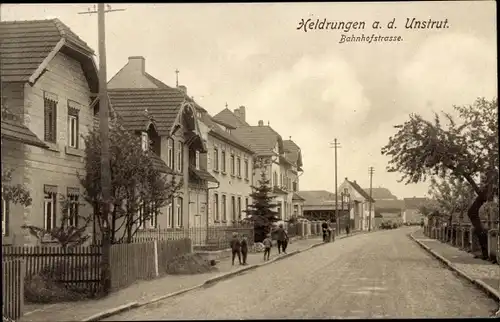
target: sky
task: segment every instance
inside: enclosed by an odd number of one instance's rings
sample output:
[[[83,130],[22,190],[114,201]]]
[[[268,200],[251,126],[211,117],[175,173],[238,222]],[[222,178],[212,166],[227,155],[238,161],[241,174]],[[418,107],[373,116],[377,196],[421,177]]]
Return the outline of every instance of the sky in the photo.
[[[334,138],[338,138],[338,186],[346,177],[357,182],[364,188],[369,186],[368,167],[374,166],[373,187],[385,187],[398,197],[424,196],[428,190],[428,183],[407,185],[398,182],[400,175],[386,172],[388,159],[379,152],[396,130],[392,127],[405,121],[412,112],[431,118],[434,112],[452,111],[454,105],[471,104],[478,97],[497,97],[496,10],[494,1],[432,1],[428,2],[328,3],[143,4],[112,4],[113,8],[127,10],[106,14],[107,75],[109,80],[126,63],[129,56],[143,56],[146,60],[146,71],[167,84],[175,87],[175,69],[179,70],[179,83],[187,87],[188,94],[213,115],[224,109],[226,102],[231,110],[245,105],[249,124],[256,125],[260,119],[269,124],[285,139],[291,138],[301,147],[305,172],[300,178],[300,190],[335,190],[334,152],[330,145]],[[88,11],[89,4],[3,4],[1,11],[1,20],[22,20],[59,18],[92,47],[98,53],[97,15],[81,15],[77,13]],[[365,30],[297,30],[301,19],[365,22]],[[373,34],[385,36],[402,36],[399,42],[339,42],[342,34],[369,37]],[[447,21],[448,28],[434,29],[405,29],[406,19]],[[376,19],[384,28],[375,30],[370,27]],[[387,22],[394,19],[397,29],[387,29]]]

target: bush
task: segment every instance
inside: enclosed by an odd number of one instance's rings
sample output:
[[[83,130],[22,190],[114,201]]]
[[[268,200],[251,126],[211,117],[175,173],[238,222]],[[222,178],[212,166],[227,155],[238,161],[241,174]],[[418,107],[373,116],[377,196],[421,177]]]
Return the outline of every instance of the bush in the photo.
[[[181,255],[174,258],[167,264],[166,271],[167,274],[178,275],[187,275],[198,274],[216,271],[218,270],[215,266],[216,262],[214,261],[205,260],[200,254],[191,253]]]
[[[27,277],[24,282],[24,292],[26,301],[34,303],[53,303],[71,301],[77,301],[93,297],[94,295],[87,286],[79,286],[60,282],[70,272],[74,272],[85,271],[89,269],[89,265],[80,265],[76,266],[64,260],[52,266],[46,266],[38,273]]]

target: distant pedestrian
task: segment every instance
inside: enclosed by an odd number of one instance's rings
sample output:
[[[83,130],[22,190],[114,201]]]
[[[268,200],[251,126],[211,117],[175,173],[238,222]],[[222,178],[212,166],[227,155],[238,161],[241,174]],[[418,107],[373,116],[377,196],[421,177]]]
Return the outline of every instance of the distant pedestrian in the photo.
[[[325,220],[321,225],[322,227],[323,237],[323,241],[326,242],[327,240],[328,229],[328,225]]]
[[[287,235],[283,227],[283,224],[280,224],[277,230],[277,241],[278,253],[280,254],[282,250],[285,254],[286,253],[285,248],[284,250],[283,246],[287,238]]]
[[[270,256],[270,253],[272,245],[271,234],[268,234],[266,238],[264,239],[263,244],[265,248],[264,251],[264,261],[269,260]]]
[[[284,230],[285,236],[285,238],[282,244],[282,249],[285,254],[287,254],[286,251],[289,241],[289,237],[287,231],[288,230]]]
[[[346,235],[349,235],[350,231],[350,226],[348,223],[346,226]]]
[[[241,257],[241,243],[236,232],[235,233],[234,231],[233,236],[230,242],[230,247],[232,251],[232,265],[234,265],[235,258],[237,255],[240,264],[242,264]]]
[[[248,244],[248,242],[247,237],[248,236],[244,235],[241,242],[241,249],[242,261],[242,265],[247,265]]]

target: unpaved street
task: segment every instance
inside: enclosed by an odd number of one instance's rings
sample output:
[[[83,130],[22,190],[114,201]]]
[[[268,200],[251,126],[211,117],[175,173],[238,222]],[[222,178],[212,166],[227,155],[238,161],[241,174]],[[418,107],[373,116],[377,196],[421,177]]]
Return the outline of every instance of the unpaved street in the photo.
[[[497,304],[468,282],[463,281],[433,258],[406,236],[414,228],[403,228],[395,230],[383,231],[339,240],[332,244],[321,246],[208,287],[108,318],[108,321],[117,320],[226,319],[330,318],[361,318],[468,317],[486,317],[497,308]]]

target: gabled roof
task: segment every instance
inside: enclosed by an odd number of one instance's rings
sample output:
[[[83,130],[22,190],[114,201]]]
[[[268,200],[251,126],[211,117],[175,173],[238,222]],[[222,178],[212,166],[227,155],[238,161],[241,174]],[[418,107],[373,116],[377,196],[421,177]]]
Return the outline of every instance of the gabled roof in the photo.
[[[240,140],[250,147],[257,155],[261,156],[265,156],[276,155],[273,151],[277,142],[279,145],[280,154],[283,150],[283,142],[281,136],[269,126],[248,126],[244,127],[238,127],[231,132]]]
[[[24,125],[16,121],[12,120],[2,119],[1,122],[1,137],[4,139],[15,141],[43,148],[49,147],[43,142],[32,132]]]
[[[58,52],[62,52],[75,59],[79,60],[86,77],[93,92],[97,92],[98,88],[98,79],[97,70],[93,59],[94,51],[80,38],[58,19],[52,19],[48,20],[12,21],[6,21],[0,22],[0,39],[2,39],[0,46],[1,63],[0,70],[2,82],[30,82],[34,83],[41,75],[49,63]]]
[[[244,126],[249,126],[248,122],[243,121],[239,118],[231,111],[227,108],[226,108],[214,116],[214,120],[219,121],[229,125],[235,128],[241,127]]]
[[[145,71],[144,76],[159,88],[167,89],[171,89],[172,87],[169,86],[164,83],[151,75]]]
[[[304,205],[308,206],[331,205],[335,205],[335,194],[331,192],[324,190],[320,190],[316,191],[301,191],[297,192],[298,196],[303,197],[301,198],[305,200]],[[339,203],[340,205],[340,200]]]
[[[148,122],[149,117],[154,118],[157,132],[161,136],[168,135],[174,124],[181,107],[183,103],[187,101],[185,94],[176,89],[109,89],[108,92],[111,104],[115,111],[119,114],[124,126],[131,131],[144,131]]]
[[[223,130],[213,119],[208,113],[202,111],[201,122],[210,128],[210,134],[228,143],[233,144],[238,147],[252,154],[256,153],[249,147],[249,146],[240,140],[234,135]]]
[[[296,192],[294,192],[292,197],[292,201],[293,200],[305,201],[306,200],[302,197]]]
[[[301,151],[300,148],[294,141],[290,140],[283,140],[283,144],[287,157],[288,158],[295,164],[296,164],[299,169],[303,166],[302,161]]]
[[[368,201],[370,201],[370,197],[368,193],[361,188],[355,181],[350,181],[346,179],[346,180],[353,188],[354,189],[364,198]],[[372,197],[371,202],[375,202],[375,201]]]
[[[429,199],[427,198],[422,198],[415,197],[411,198],[404,198],[404,208],[407,209],[418,209],[420,206],[429,202]]]
[[[389,189],[380,187],[378,188],[372,188],[372,198],[378,201],[380,199],[388,199],[397,200],[397,197],[392,194]],[[370,193],[370,189],[368,188],[364,188],[363,190],[369,195]]]

